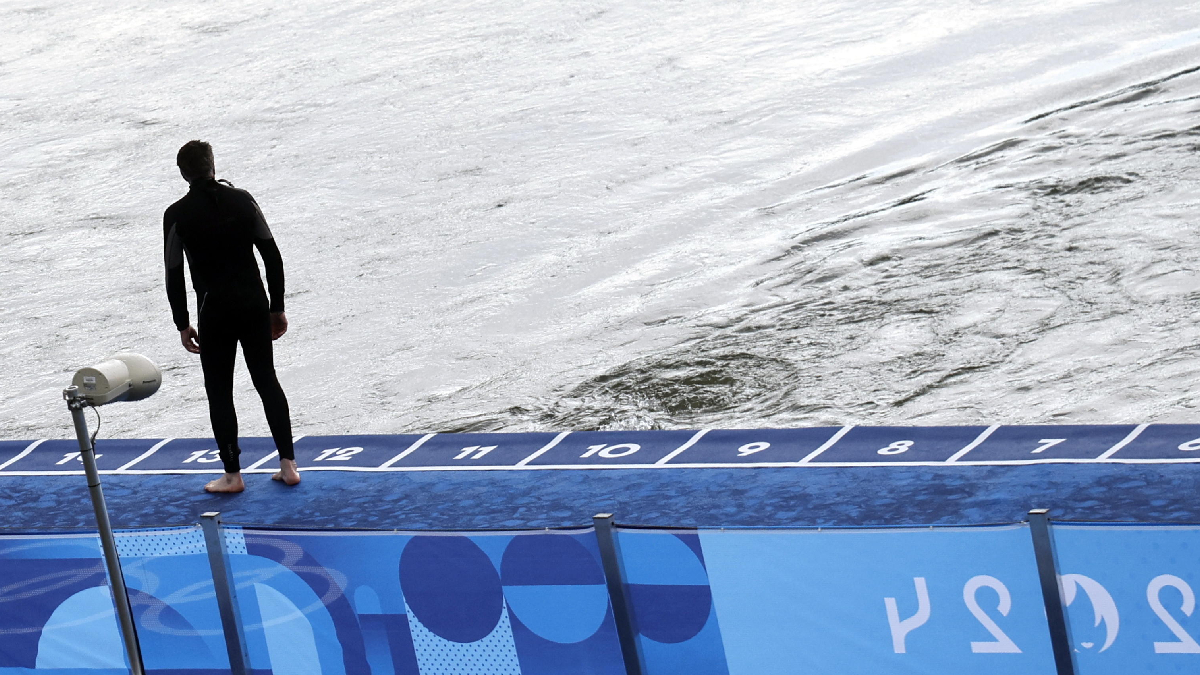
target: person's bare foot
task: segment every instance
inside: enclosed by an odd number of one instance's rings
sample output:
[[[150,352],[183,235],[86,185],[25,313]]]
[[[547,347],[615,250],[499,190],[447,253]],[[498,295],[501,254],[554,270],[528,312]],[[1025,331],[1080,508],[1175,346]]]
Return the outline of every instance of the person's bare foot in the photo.
[[[221,478],[211,481],[205,485],[205,491],[212,493],[239,493],[244,491],[244,483],[240,473],[225,473]]]
[[[295,460],[281,459],[280,460],[280,470],[271,476],[273,480],[281,481],[290,486],[295,485],[302,481]]]

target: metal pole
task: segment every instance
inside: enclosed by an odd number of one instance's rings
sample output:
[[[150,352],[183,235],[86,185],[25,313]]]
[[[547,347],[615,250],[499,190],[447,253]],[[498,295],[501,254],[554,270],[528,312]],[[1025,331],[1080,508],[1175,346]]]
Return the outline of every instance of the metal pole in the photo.
[[[250,672],[249,661],[241,618],[238,608],[234,579],[225,544],[225,539],[221,530],[219,512],[207,512],[202,514],[201,518],[218,607],[222,623],[230,666],[232,675],[246,675]]]
[[[593,519],[600,553],[627,675],[642,675],[644,669],[636,638],[637,632],[636,625],[625,590],[619,550],[614,531],[614,519],[612,514],[596,514]]]
[[[1028,515],[1035,555],[1048,622],[1057,675],[1075,675],[1076,671],[1073,659],[1073,651],[1065,609],[1061,598],[1057,567],[1049,524],[1048,509],[1033,509]]]
[[[102,490],[99,476],[83,410],[87,404],[75,385],[64,389],[63,395],[71,412],[76,432],[102,547],[114,602],[117,612],[132,675],[144,675],[144,666],[130,604],[113,533]]]

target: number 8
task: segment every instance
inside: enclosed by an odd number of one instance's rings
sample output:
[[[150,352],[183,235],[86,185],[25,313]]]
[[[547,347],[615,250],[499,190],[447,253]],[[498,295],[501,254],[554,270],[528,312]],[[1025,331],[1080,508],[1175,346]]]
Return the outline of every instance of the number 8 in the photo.
[[[900,454],[907,451],[914,445],[914,441],[908,440],[903,440],[894,442],[887,446],[876,451],[878,455],[893,455]]]

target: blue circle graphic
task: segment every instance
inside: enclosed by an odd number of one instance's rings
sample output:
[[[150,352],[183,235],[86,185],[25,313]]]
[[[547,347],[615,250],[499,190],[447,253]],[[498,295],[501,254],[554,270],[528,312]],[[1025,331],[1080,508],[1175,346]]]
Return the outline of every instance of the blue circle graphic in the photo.
[[[503,608],[503,596],[499,576],[489,557],[468,538],[463,536],[415,536],[406,545],[401,556],[399,570],[401,588],[410,609],[423,626],[442,638],[461,643],[476,642],[491,633],[499,622]]]
[[[578,643],[597,633],[608,614],[609,600],[603,573],[595,557],[573,536],[553,534],[516,535],[505,549],[501,565],[502,579],[509,608],[520,622],[541,638],[559,643]]]
[[[681,537],[665,532],[621,531],[619,539],[628,582],[626,586],[639,631],[644,636],[657,642],[673,644],[687,641],[703,630],[709,619],[712,607],[712,598],[706,571],[695,550]]]
[[[505,549],[501,563],[502,580],[504,585],[570,585],[605,584],[603,572],[595,557],[571,535],[555,534],[523,534],[514,537]]]
[[[706,586],[678,585],[654,585],[628,584],[627,588],[636,618],[638,630],[644,636],[657,642],[671,644],[685,642],[698,634],[708,622],[712,604],[711,589]]]

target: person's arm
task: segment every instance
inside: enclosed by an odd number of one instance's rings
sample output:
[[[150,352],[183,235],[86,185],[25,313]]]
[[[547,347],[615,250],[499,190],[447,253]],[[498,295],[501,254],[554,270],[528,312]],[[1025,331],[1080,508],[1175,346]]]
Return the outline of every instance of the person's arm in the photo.
[[[284,312],[284,269],[281,255],[263,215],[256,202],[253,201],[255,220],[253,236],[254,243],[262,258],[264,264],[270,302],[270,312],[274,314]]]
[[[190,322],[187,304],[183,262],[184,258],[182,239],[178,235],[175,224],[168,213],[164,218],[164,256],[166,275],[166,290],[176,328],[182,331],[188,327]]]
[[[284,274],[282,258],[274,239],[256,239],[255,244],[263,260],[267,282],[271,313],[280,313],[284,311]]]
[[[197,333],[191,325],[188,313],[183,265],[184,254],[182,241],[177,232],[175,223],[168,212],[164,217],[164,256],[166,275],[166,286],[168,298],[171,307],[173,321],[180,332],[181,342],[186,350],[193,353],[199,353],[200,349],[197,340]]]
[[[288,324],[284,308],[284,273],[282,257],[261,211],[256,202],[251,198],[254,208],[255,217],[254,234],[254,243],[263,260],[267,282],[270,305],[272,339],[277,339],[287,332]]]

